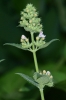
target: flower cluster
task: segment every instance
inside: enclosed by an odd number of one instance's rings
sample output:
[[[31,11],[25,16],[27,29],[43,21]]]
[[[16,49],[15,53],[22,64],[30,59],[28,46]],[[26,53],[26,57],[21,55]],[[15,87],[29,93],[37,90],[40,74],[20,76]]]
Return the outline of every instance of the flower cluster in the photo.
[[[40,47],[44,45],[45,44],[45,40],[44,42],[46,35],[43,34],[43,32],[42,30],[36,38],[36,41],[34,41],[34,45],[36,50]],[[30,51],[32,49],[31,45],[32,47],[32,43],[30,43],[28,38],[24,35],[22,35],[21,38],[20,43],[21,41],[22,47],[26,49],[27,47]]]
[[[24,35],[22,35],[21,38],[20,42],[22,43],[22,47],[26,49],[30,48],[31,46],[30,42],[29,44],[29,39]]]
[[[43,72],[40,72],[40,75],[45,75],[50,76],[48,77],[52,79],[53,77],[50,72],[50,71],[43,70]]]
[[[37,42],[39,40],[44,40],[46,36],[46,35],[43,34],[43,32],[42,30],[36,38]]]
[[[35,43],[36,47],[40,47],[44,45],[46,43],[45,40],[46,35],[43,34],[43,32],[42,30],[36,38],[36,42]]]
[[[22,11],[21,12],[20,26],[20,27],[24,27],[25,30],[30,32],[31,33],[36,33],[41,31],[42,29],[42,24],[40,24],[41,19],[39,18],[38,17],[38,13],[37,13],[35,8],[32,4],[28,4],[24,10]]]
[[[37,73],[35,72],[33,76],[34,79],[38,84],[40,88],[44,88],[44,86],[47,86],[52,87],[53,85],[53,77],[50,72],[51,71],[47,71],[47,73],[44,69],[43,72]]]

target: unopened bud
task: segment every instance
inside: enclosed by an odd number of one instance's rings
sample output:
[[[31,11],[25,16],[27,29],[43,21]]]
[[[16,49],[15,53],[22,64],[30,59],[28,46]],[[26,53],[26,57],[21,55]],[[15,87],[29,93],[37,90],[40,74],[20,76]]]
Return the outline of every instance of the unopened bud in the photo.
[[[36,40],[39,40],[39,37],[37,35]]]
[[[46,70],[43,70],[43,74],[46,74]]]
[[[26,42],[30,41],[26,38],[26,40],[25,38]]]
[[[32,23],[32,20],[30,20],[29,23]]]
[[[21,39],[20,38],[20,42],[23,42],[25,40]]]
[[[26,11],[27,12],[29,12],[28,8]]]
[[[41,75],[42,75],[41,71],[40,74]]]
[[[50,78],[52,79],[53,77],[51,74]]]

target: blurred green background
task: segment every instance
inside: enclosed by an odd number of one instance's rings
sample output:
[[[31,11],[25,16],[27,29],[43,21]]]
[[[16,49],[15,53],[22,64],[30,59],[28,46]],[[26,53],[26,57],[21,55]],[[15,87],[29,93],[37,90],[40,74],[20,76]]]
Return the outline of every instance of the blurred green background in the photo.
[[[58,41],[54,42],[46,48],[41,50],[37,52],[37,58],[40,70],[47,70],[51,71],[51,72],[54,77],[54,87],[52,88],[45,87],[45,100],[66,100],[66,0],[0,0],[0,59],[5,59],[5,61],[1,62],[0,65],[0,100],[40,100],[40,94],[37,88],[25,81],[24,79],[17,75],[14,74],[17,72],[21,72],[30,76],[32,76],[34,71],[35,71],[34,66],[33,57],[31,52],[25,51],[19,49],[11,46],[5,46],[2,44],[7,43],[20,43],[20,39],[22,34],[24,34],[28,37],[30,37],[30,36],[29,32],[26,32],[23,28],[17,27],[19,25],[20,15],[20,11],[23,10],[28,3],[32,3],[37,9],[37,10],[39,13],[39,17],[41,17],[43,26],[44,26],[44,33],[46,36],[46,41],[50,41],[50,40],[55,38],[60,40],[60,42]]]

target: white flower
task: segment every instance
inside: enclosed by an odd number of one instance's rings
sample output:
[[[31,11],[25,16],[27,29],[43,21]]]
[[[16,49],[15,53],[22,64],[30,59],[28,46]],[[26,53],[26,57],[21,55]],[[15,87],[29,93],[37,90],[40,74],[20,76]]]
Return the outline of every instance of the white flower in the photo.
[[[46,75],[50,75],[51,74],[49,70],[48,72],[47,70]]]
[[[45,38],[47,36],[43,34],[43,32],[42,30],[39,34],[40,39],[41,38]]]
[[[22,34],[21,39],[25,40],[23,39],[26,39],[26,37],[27,36],[23,35]]]

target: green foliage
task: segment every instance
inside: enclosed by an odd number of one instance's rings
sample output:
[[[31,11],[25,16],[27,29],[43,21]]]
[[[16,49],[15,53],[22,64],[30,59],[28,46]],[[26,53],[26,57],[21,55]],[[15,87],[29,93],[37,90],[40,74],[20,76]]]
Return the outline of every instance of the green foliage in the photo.
[[[33,85],[26,86],[26,84],[29,84],[23,79],[21,79],[23,78],[13,73],[21,72],[19,73],[24,73],[30,76],[32,76],[32,73],[34,72],[32,72],[30,67],[34,65],[30,65],[28,66],[27,66],[26,70],[24,65],[24,67],[22,66],[23,67],[19,66],[18,66],[14,69],[10,71],[8,72],[10,73],[7,73],[1,77],[0,82],[0,94],[1,94],[0,98],[3,98],[5,99],[6,96],[6,100],[7,98],[7,100],[10,99],[8,100],[12,99],[16,98],[14,99],[20,98],[24,98],[21,96],[25,95],[26,97],[26,94],[23,94],[24,91],[25,92],[27,93],[27,92],[29,93],[28,94],[32,92],[35,96],[35,91],[36,91],[34,87],[32,87]],[[66,74],[64,74],[64,73],[60,71],[52,70],[52,67],[56,64],[51,65],[50,63],[48,66],[48,64],[45,66],[41,66],[40,64],[41,69],[43,69],[43,68],[47,70],[49,69],[51,72],[53,76],[54,83],[54,87],[62,90],[66,91],[66,87],[65,89],[66,83]],[[36,95],[35,98],[33,96],[34,100],[36,98],[37,95],[38,98],[39,94],[38,91]],[[25,89],[26,87],[29,91],[25,91]],[[20,88],[22,92],[22,93],[22,94],[21,95]],[[3,94],[5,95],[5,97],[4,97]],[[16,97],[15,95],[16,93]],[[65,72],[65,69],[64,70]]]
[[[50,41],[45,43],[40,45],[41,44],[35,44],[39,46],[39,49],[45,48],[51,44],[53,42],[58,40],[60,39],[53,39]]]
[[[4,61],[6,59],[2,59],[1,61],[0,59],[0,62]]]
[[[53,78],[49,77],[51,76],[46,74],[48,73],[42,73],[44,74],[40,73],[36,73],[36,71],[33,76],[35,80],[38,84],[40,89],[43,89],[45,86],[46,85],[50,87],[54,86],[53,85]]]
[[[45,91],[45,96],[47,100],[48,97],[48,100],[66,100],[66,45],[66,33],[65,29],[66,23],[65,18],[65,14],[63,14],[63,12],[65,13],[65,8],[66,10],[65,3],[66,1],[64,0],[57,0],[53,2],[52,0],[39,0],[41,1],[33,0],[34,1],[27,0],[21,1],[23,0],[0,0],[0,59],[4,58],[7,60],[1,63],[0,64],[0,100],[27,100],[31,100],[32,96],[33,96],[33,100],[40,100],[39,93],[33,86],[27,83],[27,82],[17,75],[13,74],[16,73],[24,73],[27,75],[32,76],[34,71],[33,70],[34,64],[33,66],[32,56],[30,52],[26,52],[9,46],[3,46],[3,44],[8,42],[11,43],[19,43],[20,38],[22,34],[25,34],[28,38],[29,36],[28,32],[25,32],[23,29],[15,27],[16,26],[18,25],[17,21],[18,22],[20,17],[19,15],[21,10],[23,10],[23,9],[27,3],[31,3],[34,4],[39,12],[39,16],[41,16],[43,27],[44,25],[44,32],[46,36],[47,36],[46,41],[48,41],[54,38],[57,38],[61,41],[59,42],[54,42],[53,44],[42,50],[38,51],[38,60],[40,65],[39,66],[41,70],[46,69],[44,70],[49,70],[52,74],[53,75],[54,83],[55,83],[53,88],[47,88],[47,90],[48,92]],[[29,92],[25,91],[25,87],[26,88],[30,91]],[[21,88],[22,92],[18,92]],[[28,65],[28,69],[27,67],[26,65]],[[28,70],[29,68],[29,72]],[[16,85],[15,83],[16,81]],[[29,97],[30,95],[30,99]]]
[[[19,49],[28,50],[27,48],[23,48],[22,45],[23,44],[19,44],[11,43],[6,43],[3,45],[9,45],[19,48]]]
[[[16,47],[20,49],[27,50],[33,52],[31,49],[28,48],[32,46],[32,43],[28,45],[27,44],[24,48],[22,45],[22,44],[9,43],[5,43],[4,45],[10,45]],[[59,39],[54,39],[50,41],[45,43],[41,43],[41,46],[40,44],[35,42],[36,48],[38,45],[39,48],[34,50],[38,51],[39,49],[46,48],[48,46],[53,42]]]
[[[15,73],[17,74],[24,78],[26,80],[31,83],[35,86],[38,87],[38,84],[30,77],[22,73]]]

